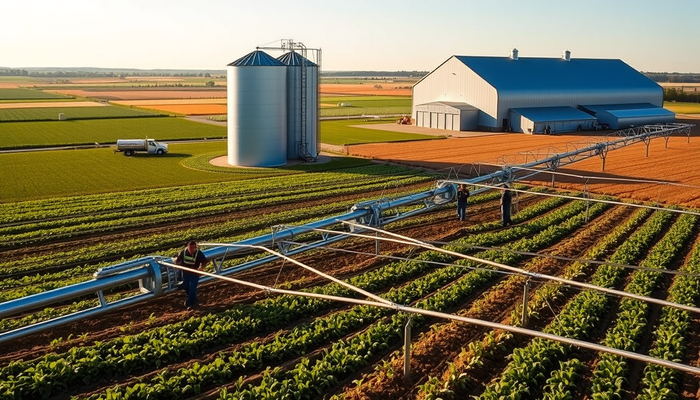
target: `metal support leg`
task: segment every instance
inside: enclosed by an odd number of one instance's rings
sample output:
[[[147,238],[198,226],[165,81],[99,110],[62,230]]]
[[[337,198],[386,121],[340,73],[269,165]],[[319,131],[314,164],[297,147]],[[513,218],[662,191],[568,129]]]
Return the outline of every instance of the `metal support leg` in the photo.
[[[411,379],[410,360],[411,338],[411,318],[410,316],[405,326],[404,339],[404,380],[409,383]]]
[[[646,146],[646,156],[648,159],[649,153],[649,147],[651,139],[647,137],[646,136],[643,140]]]
[[[521,324],[523,328],[526,328],[528,323],[528,303],[529,291],[531,287],[531,283],[530,278],[528,278],[524,286],[524,291],[522,311],[522,317]]]
[[[376,239],[375,240],[375,255],[378,256],[380,255],[380,242],[382,242],[378,239]],[[379,232],[376,232],[375,235],[378,238],[379,236]]]
[[[102,290],[101,290],[97,292],[98,298],[101,306],[104,307],[107,305],[106,298],[105,300],[104,294]]]

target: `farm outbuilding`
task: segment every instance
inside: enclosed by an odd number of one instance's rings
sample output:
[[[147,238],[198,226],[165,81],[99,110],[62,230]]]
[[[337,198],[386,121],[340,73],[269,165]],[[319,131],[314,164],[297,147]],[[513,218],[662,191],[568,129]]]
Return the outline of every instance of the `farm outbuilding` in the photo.
[[[619,59],[574,59],[567,50],[561,58],[519,58],[517,49],[513,49],[509,57],[471,56],[452,56],[414,85],[412,114],[418,126],[458,130],[512,131],[530,133],[540,133],[549,125],[554,132],[573,131],[604,123],[614,128],[623,128],[635,125],[669,122],[675,119],[675,114],[663,108],[663,88]],[[459,129],[453,121],[451,126],[441,121],[456,120],[454,110],[462,110]]]
[[[595,116],[597,120],[604,124],[608,125],[613,129],[618,129],[633,126],[638,126],[653,123],[670,123],[675,121],[675,113],[663,108],[647,103],[641,104],[634,104],[622,106],[618,105],[603,105],[593,106],[591,105],[581,106],[582,109]]]

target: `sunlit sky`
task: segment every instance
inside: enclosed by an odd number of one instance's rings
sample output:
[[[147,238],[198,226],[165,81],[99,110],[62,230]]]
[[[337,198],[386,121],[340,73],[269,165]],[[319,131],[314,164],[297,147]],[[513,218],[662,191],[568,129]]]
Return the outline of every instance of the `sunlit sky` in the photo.
[[[643,72],[700,72],[700,0],[498,0],[484,1],[462,0],[197,0],[3,0],[0,6],[0,67],[90,67],[156,69],[225,69],[227,64],[261,46],[278,47],[283,39],[292,39],[312,49],[320,48],[322,69],[328,71],[382,70],[431,71],[452,55],[508,56],[512,48],[518,48],[520,57],[560,57],[564,50],[571,50],[571,57],[620,59]],[[275,58],[283,53],[277,50],[265,50]]]

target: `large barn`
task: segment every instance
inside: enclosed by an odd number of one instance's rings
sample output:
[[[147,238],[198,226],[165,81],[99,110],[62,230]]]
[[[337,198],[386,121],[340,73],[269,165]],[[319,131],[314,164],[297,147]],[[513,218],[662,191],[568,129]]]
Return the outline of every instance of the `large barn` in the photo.
[[[676,114],[663,108],[663,88],[622,61],[615,59],[574,59],[567,50],[561,58],[519,58],[517,49],[513,49],[509,57],[469,56],[452,56],[413,86],[413,100],[412,115],[417,126],[460,131],[472,130],[509,131],[530,133],[561,132],[602,128],[618,129],[649,124],[673,122]]]

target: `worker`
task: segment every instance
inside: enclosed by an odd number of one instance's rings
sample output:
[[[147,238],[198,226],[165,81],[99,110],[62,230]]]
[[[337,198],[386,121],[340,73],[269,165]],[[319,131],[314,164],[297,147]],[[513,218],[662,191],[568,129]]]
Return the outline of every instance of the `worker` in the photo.
[[[179,252],[175,260],[175,264],[187,267],[193,270],[198,270],[207,265],[208,260],[201,250],[199,250],[196,241],[190,241],[184,249]],[[187,296],[184,304],[187,309],[191,311],[197,306],[197,288],[199,276],[196,272],[183,270],[183,280],[180,288],[184,289]]]
[[[504,228],[508,225],[512,225],[511,217],[510,216],[511,212],[512,196],[511,192],[507,183],[506,182],[503,186],[500,202],[501,207],[502,219],[502,223]]]
[[[468,189],[465,184],[461,184],[457,192],[457,213],[459,221],[466,221],[466,211],[468,199],[470,193]]]

